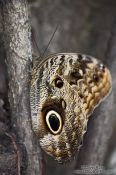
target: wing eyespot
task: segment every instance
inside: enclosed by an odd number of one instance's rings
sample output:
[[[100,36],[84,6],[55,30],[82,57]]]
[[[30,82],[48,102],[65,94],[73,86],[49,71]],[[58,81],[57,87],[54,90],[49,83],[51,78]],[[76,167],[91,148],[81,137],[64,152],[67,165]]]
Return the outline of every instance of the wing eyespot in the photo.
[[[63,109],[66,109],[66,103],[62,98],[61,100],[61,104]]]
[[[55,86],[58,88],[62,88],[64,83],[63,82],[61,78],[59,77],[58,76],[55,80]]]
[[[62,129],[62,118],[60,114],[53,110],[52,110],[48,111],[48,113],[46,115],[46,123],[50,132],[55,135],[60,133]]]

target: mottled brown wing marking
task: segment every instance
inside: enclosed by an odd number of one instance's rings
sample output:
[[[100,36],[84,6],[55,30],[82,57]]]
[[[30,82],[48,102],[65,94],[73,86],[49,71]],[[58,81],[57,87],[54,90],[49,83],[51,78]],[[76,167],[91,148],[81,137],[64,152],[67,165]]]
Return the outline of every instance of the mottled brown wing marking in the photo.
[[[32,71],[32,78],[30,92],[31,113],[32,119],[32,123],[33,129],[39,138],[42,149],[60,163],[66,162],[70,160],[75,156],[75,153],[79,148],[83,138],[83,136],[86,131],[88,118],[94,109],[104,98],[109,92],[111,88],[111,78],[109,70],[104,66],[101,62],[94,58],[89,56],[75,53],[58,53],[45,58],[45,60],[39,64],[34,67]],[[54,127],[54,123],[60,121],[60,124],[56,123],[61,129],[54,131],[50,129],[52,125],[52,129],[58,127]],[[50,120],[48,119],[50,114]]]

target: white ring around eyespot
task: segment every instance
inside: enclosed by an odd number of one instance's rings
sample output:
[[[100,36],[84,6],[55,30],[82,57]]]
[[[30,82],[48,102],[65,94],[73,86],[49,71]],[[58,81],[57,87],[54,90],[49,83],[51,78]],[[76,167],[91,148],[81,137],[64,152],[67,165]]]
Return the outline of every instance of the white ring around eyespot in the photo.
[[[50,111],[46,114],[46,122],[51,132],[56,135],[57,134],[61,131],[62,127],[62,121],[61,117],[56,111],[52,110]],[[49,118],[51,114],[55,114],[59,120],[59,124],[60,122],[58,130],[56,131],[54,131],[51,127],[49,122]]]

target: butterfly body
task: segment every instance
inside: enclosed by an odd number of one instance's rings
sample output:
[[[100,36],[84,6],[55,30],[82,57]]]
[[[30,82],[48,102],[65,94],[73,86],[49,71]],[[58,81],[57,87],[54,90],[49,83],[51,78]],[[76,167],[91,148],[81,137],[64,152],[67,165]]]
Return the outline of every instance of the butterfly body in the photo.
[[[104,66],[101,62],[94,58],[89,56],[76,53],[59,53],[51,55],[39,64],[34,67],[32,73],[32,77],[30,93],[31,112],[33,129],[39,138],[41,147],[56,160],[59,162],[65,162],[69,160],[73,157],[75,153],[78,149],[83,138],[83,136],[86,131],[87,124],[88,118],[94,109],[99,103],[108,93],[111,87],[111,78],[109,70]]]

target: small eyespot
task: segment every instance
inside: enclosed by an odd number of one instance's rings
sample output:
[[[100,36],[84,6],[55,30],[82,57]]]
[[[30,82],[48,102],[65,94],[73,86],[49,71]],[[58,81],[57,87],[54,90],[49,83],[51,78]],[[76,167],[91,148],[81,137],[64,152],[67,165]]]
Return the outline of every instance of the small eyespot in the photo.
[[[93,79],[96,83],[97,82],[99,81],[99,77],[95,74],[93,74]]]
[[[59,77],[55,79],[55,86],[59,88],[62,88],[63,86],[63,82],[61,78]]]
[[[60,114],[53,110],[49,111],[48,112],[46,115],[46,123],[48,127],[52,134],[56,135],[57,134],[60,132],[61,132],[62,126],[62,119],[60,115]]]
[[[67,108],[66,107],[66,103],[62,98],[61,100],[61,104],[63,109]]]

